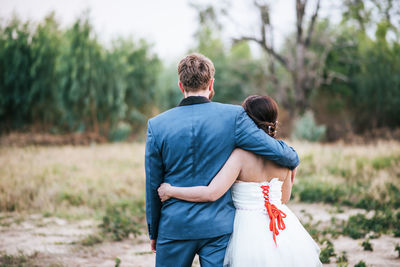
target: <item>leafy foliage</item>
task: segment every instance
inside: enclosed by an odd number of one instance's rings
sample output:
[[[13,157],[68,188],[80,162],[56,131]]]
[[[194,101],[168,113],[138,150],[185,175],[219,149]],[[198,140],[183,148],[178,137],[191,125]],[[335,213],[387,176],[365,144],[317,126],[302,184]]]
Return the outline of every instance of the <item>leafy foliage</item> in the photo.
[[[197,45],[192,50],[207,55],[213,62],[216,70],[214,87],[216,91],[214,101],[240,104],[248,95],[255,94],[265,94],[271,91],[268,87],[265,73],[267,72],[264,65],[263,58],[257,59],[252,56],[249,44],[245,42],[226,45],[222,39],[221,26],[217,20],[214,9],[210,7],[198,10],[200,18],[200,26],[195,36]]]
[[[398,258],[400,258],[400,245],[398,244],[397,243],[394,250],[398,252]]]
[[[350,130],[360,133],[382,127],[396,127],[400,125],[399,115],[400,109],[400,77],[395,74],[400,72],[400,47],[398,42],[391,42],[387,40],[386,31],[378,24],[377,35],[375,39],[371,38],[367,34],[358,32],[352,28],[343,25],[339,28],[334,47],[329,53],[326,60],[325,75],[332,77],[331,82],[322,87],[319,96],[314,99],[316,103],[326,98],[326,104],[319,111],[326,113],[325,117],[330,117],[330,121],[335,121],[336,125],[334,131],[340,134]]]
[[[111,140],[122,140],[133,134],[137,134],[145,124],[147,118],[162,110],[176,106],[182,96],[177,87],[176,64],[163,66],[159,58],[152,51],[151,45],[145,41],[120,38],[109,44],[102,44],[94,30],[88,14],[84,13],[69,28],[61,29],[53,12],[40,22],[22,21],[16,16],[0,26],[0,132],[33,128],[54,133],[91,131],[107,137]],[[389,1],[363,1],[345,0],[341,23],[335,26],[327,19],[316,19],[315,32],[305,64],[312,64],[316,59],[321,70],[313,74],[323,78],[315,88],[306,83],[307,95],[304,108],[312,111],[316,118],[310,112],[306,112],[295,126],[295,137],[313,141],[336,139],[350,133],[360,133],[382,127],[399,127],[400,121],[400,77],[400,49],[397,17],[399,6]],[[293,111],[304,109],[289,108],[299,96],[290,78],[300,76],[302,69],[291,75],[263,53],[255,58],[247,42],[228,44],[223,37],[223,26],[215,9],[209,6],[205,8],[197,7],[200,25],[195,36],[195,43],[191,50],[205,54],[212,59],[216,68],[215,81],[215,101],[239,104],[247,96],[253,94],[268,94],[277,99],[280,105],[291,111],[290,118],[300,116]],[[291,62],[295,62],[294,45],[294,35],[288,35],[286,43],[279,53]],[[381,161],[373,165],[380,169],[389,162]],[[324,125],[318,125],[315,121],[324,121]],[[371,10],[372,5],[377,11]]]
[[[373,251],[373,249],[372,244],[371,244],[369,239],[367,239],[361,243],[361,245],[365,251]]]
[[[60,29],[53,13],[36,26],[30,22],[21,22],[16,16],[0,31],[0,124],[2,130],[22,129],[27,126],[36,125],[43,130],[55,133],[66,131],[92,131],[106,136],[121,123],[125,122],[135,127],[143,126],[153,106],[157,76],[161,68],[160,60],[150,52],[151,48],[144,40],[135,42],[130,39],[118,39],[109,49],[102,45],[99,41],[87,14],[84,14],[75,21],[71,27],[64,30]],[[112,133],[113,139],[125,138],[127,134],[117,137]]]
[[[91,234],[87,236],[78,243],[82,244],[84,246],[92,246],[96,244],[102,243],[104,239],[104,236],[101,234]]]
[[[323,247],[321,249],[320,255],[320,259],[322,263],[330,263],[330,257],[332,257],[336,256],[336,254],[334,250],[334,246],[333,246],[332,242],[327,239],[325,239],[322,243]]]
[[[119,267],[121,263],[121,262],[120,258],[116,257],[115,260],[115,267]]]
[[[307,182],[299,185],[295,192],[300,192],[298,193],[300,201],[307,202],[317,202],[319,201],[332,204],[338,203],[339,201],[345,194],[344,190],[342,188],[334,186],[328,183],[317,183]]]
[[[348,260],[346,251],[343,251],[341,255],[337,257],[336,261],[337,265],[337,266],[341,267],[345,267],[348,266]]]
[[[390,211],[382,212],[375,211],[375,213],[372,218],[368,218],[363,214],[359,214],[351,216],[345,224],[344,222],[343,230],[343,234],[347,235],[355,239],[361,238],[371,231],[377,233],[384,233],[393,228],[396,223]]]
[[[105,216],[103,217],[103,221],[100,227],[102,228],[105,233],[111,234],[113,240],[119,241],[125,238],[129,237],[130,234],[136,235],[140,234],[142,229],[144,217],[144,200],[136,201],[128,200],[126,201],[121,201],[112,205],[107,208]]]
[[[298,139],[303,140],[314,141],[312,142],[320,141],[325,138],[326,127],[323,125],[317,125],[316,121],[315,121],[313,113],[311,111],[307,111],[295,124],[295,127],[293,136]]]
[[[355,265],[353,266],[356,267],[366,267],[367,266],[365,262],[361,260],[362,261],[360,261]]]

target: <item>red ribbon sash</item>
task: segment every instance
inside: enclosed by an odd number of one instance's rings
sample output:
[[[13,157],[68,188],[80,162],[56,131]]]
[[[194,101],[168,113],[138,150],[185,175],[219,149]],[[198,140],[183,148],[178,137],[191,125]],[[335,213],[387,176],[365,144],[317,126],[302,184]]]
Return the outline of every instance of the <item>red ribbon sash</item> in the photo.
[[[286,218],[286,214],[280,210],[273,204],[270,203],[269,198],[269,185],[265,185],[261,186],[264,197],[264,205],[266,209],[270,219],[270,223],[269,227],[273,234],[273,238],[276,245],[277,245],[276,240],[276,236],[279,235],[279,230],[283,230],[285,229],[285,225],[283,219],[284,218]]]

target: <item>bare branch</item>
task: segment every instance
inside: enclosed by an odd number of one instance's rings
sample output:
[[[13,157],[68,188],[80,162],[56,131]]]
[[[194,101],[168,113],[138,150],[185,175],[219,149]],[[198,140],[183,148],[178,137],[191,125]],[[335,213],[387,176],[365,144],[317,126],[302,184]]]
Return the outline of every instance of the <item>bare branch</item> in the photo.
[[[234,38],[233,40],[235,43],[245,41],[253,41],[261,45],[261,46],[266,52],[272,56],[284,66],[282,67],[284,67],[289,70],[289,67],[287,59],[279,54],[271,47],[266,44],[263,40],[253,37],[249,37],[243,36],[245,37],[238,38]]]
[[[349,79],[346,75],[336,72],[332,71],[328,71],[327,74],[327,76],[321,84],[330,85],[334,79],[336,79],[340,80],[344,82],[348,82],[349,80]]]
[[[310,24],[308,28],[307,38],[306,39],[305,44],[306,48],[310,44],[311,40],[315,25],[316,19],[317,19],[320,7],[320,0],[318,0],[316,8],[310,22]]]
[[[302,38],[303,34],[303,21],[305,13],[305,8],[307,1],[308,0],[296,0],[296,17],[297,35],[297,43],[301,43],[303,42]]]
[[[258,39],[254,37],[251,37],[246,36],[238,38],[233,38],[233,42],[236,43],[242,42],[245,41],[253,41],[261,45],[262,45],[262,40]]]

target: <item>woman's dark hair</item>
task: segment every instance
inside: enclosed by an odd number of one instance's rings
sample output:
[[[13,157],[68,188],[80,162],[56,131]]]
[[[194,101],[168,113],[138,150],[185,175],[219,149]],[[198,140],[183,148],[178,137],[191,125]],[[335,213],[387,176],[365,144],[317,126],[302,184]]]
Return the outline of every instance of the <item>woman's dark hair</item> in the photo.
[[[275,137],[276,133],[278,112],[278,107],[276,103],[272,98],[267,96],[262,96],[254,95],[246,98],[242,104],[244,109],[252,120],[254,121],[257,126],[263,130],[272,137]]]

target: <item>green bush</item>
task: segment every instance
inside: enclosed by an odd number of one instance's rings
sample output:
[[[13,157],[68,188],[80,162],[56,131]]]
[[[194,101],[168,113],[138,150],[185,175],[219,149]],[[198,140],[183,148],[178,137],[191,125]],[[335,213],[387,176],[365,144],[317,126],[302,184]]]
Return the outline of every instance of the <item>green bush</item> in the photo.
[[[339,256],[338,256],[336,260],[337,266],[341,267],[345,267],[348,266],[348,262],[347,253],[344,251],[341,252],[343,253]]]
[[[356,267],[366,267],[367,266],[365,262],[361,260],[362,261],[360,261],[355,265],[353,266]]]
[[[301,184],[300,183],[295,187],[293,189],[294,193],[298,195],[301,201],[306,202],[316,202],[333,203],[337,203],[345,194],[344,190],[340,187],[327,183],[314,183],[311,181],[305,182]]]
[[[349,236],[354,239],[365,237],[366,234],[370,232],[381,233],[385,233],[389,230],[393,228],[396,222],[395,221],[390,210],[387,210],[382,212],[376,211],[372,218],[368,218],[363,214],[358,214],[349,217],[348,221],[344,223],[343,228],[343,234]]]
[[[398,256],[400,259],[400,245],[398,244],[396,244],[395,248],[395,252],[396,250],[398,252]]]
[[[400,89],[399,91],[400,80],[398,75],[389,75],[400,72],[400,67],[399,60],[400,56],[399,41],[392,42],[385,34],[391,31],[383,25],[388,23],[377,23],[377,30],[375,38],[369,36],[368,29],[362,32],[358,31],[351,25],[344,23],[337,30],[338,35],[334,42],[337,49],[332,49],[329,54],[325,63],[326,73],[332,72],[340,73],[347,79],[334,78],[330,84],[322,86],[322,90],[326,92],[327,96],[329,102],[337,103],[336,107],[329,105],[333,109],[331,113],[331,119],[336,116],[336,120],[341,120],[339,126],[344,126],[343,121],[348,123],[355,132],[359,133],[384,126],[389,127],[397,127],[400,123]],[[354,41],[351,46],[346,45],[351,38]],[[344,116],[343,115],[343,110],[352,110]],[[351,4],[351,8],[358,9]],[[353,14],[359,14],[358,11]]]
[[[317,243],[320,238],[321,231],[318,228],[320,221],[313,223],[312,218],[313,217],[309,217],[309,221],[307,222],[302,222],[302,223],[304,227],[307,231],[312,237]]]
[[[132,234],[135,236],[141,233],[144,225],[145,209],[144,201],[125,200],[111,205],[106,209],[106,214],[103,218],[103,222],[100,226],[106,234],[111,234],[111,237],[113,240],[120,241]]]
[[[116,257],[115,260],[115,267],[119,267],[121,263],[121,262],[120,258]]]
[[[28,255],[21,251],[18,251],[18,253],[14,255],[9,255],[2,251],[0,251],[0,267],[26,267],[39,266],[39,265],[37,261],[39,255],[38,251],[33,253],[34,254]],[[58,263],[51,263],[47,265],[45,266],[48,266],[61,267],[62,265]]]
[[[84,246],[92,246],[96,244],[102,243],[104,239],[104,236],[101,234],[92,234],[90,235],[89,235],[80,241],[79,243]]]
[[[330,257],[336,256],[332,242],[331,242],[327,239],[325,239],[322,243],[322,245],[324,245],[324,247],[322,247],[320,254],[320,259],[322,263],[330,263]]]
[[[28,256],[24,255],[21,251],[19,255],[10,255],[3,253],[0,256],[0,267],[4,267],[15,266],[15,267],[19,266],[23,267],[24,266],[29,266],[29,265],[31,261]]]
[[[398,213],[397,211],[395,218],[396,218],[395,221],[395,228],[393,232],[394,232],[394,236],[396,237],[400,237],[400,210]]]
[[[326,127],[323,125],[317,125],[317,124],[314,118],[314,113],[313,115],[312,111],[307,111],[300,119],[295,122],[295,126],[294,130],[293,137],[300,140],[305,140],[315,142],[320,141],[324,139],[326,134]]]
[[[65,192],[61,192],[58,197],[57,200],[57,201],[61,202],[65,201],[72,206],[79,206],[85,203],[84,202],[84,201],[81,194],[79,193]]]
[[[390,184],[386,184],[387,191],[386,191],[388,198],[387,202],[395,209],[400,208],[400,188],[392,183],[388,183]],[[400,221],[400,218],[399,219]]]
[[[377,157],[373,159],[371,163],[372,167],[377,170],[384,169],[390,167],[392,165],[393,159],[392,157]]]
[[[372,244],[371,244],[369,239],[365,239],[367,240],[363,241],[361,245],[365,251],[373,251],[373,249]]]
[[[114,129],[121,120],[134,126],[144,127],[147,117],[151,116],[156,105],[154,101],[158,77],[162,66],[157,56],[152,53],[150,45],[143,40],[134,40],[122,37],[109,44],[101,43],[86,12],[77,18],[72,25],[63,30],[53,12],[37,25],[30,21],[24,22],[15,16],[9,21],[0,26],[0,130],[7,129],[11,130],[28,128],[34,125],[38,129],[60,133],[65,132],[90,131],[119,140],[124,138],[131,131],[125,126],[121,129]]]
[[[354,203],[348,203],[349,206],[353,206],[357,208],[360,208],[368,210],[376,210],[381,209],[385,207],[385,203],[383,201],[379,201],[374,198],[374,197],[367,193]]]
[[[116,127],[110,131],[109,138],[109,140],[114,141],[122,141],[128,138],[132,131],[132,128],[130,124],[123,122],[119,122]]]

